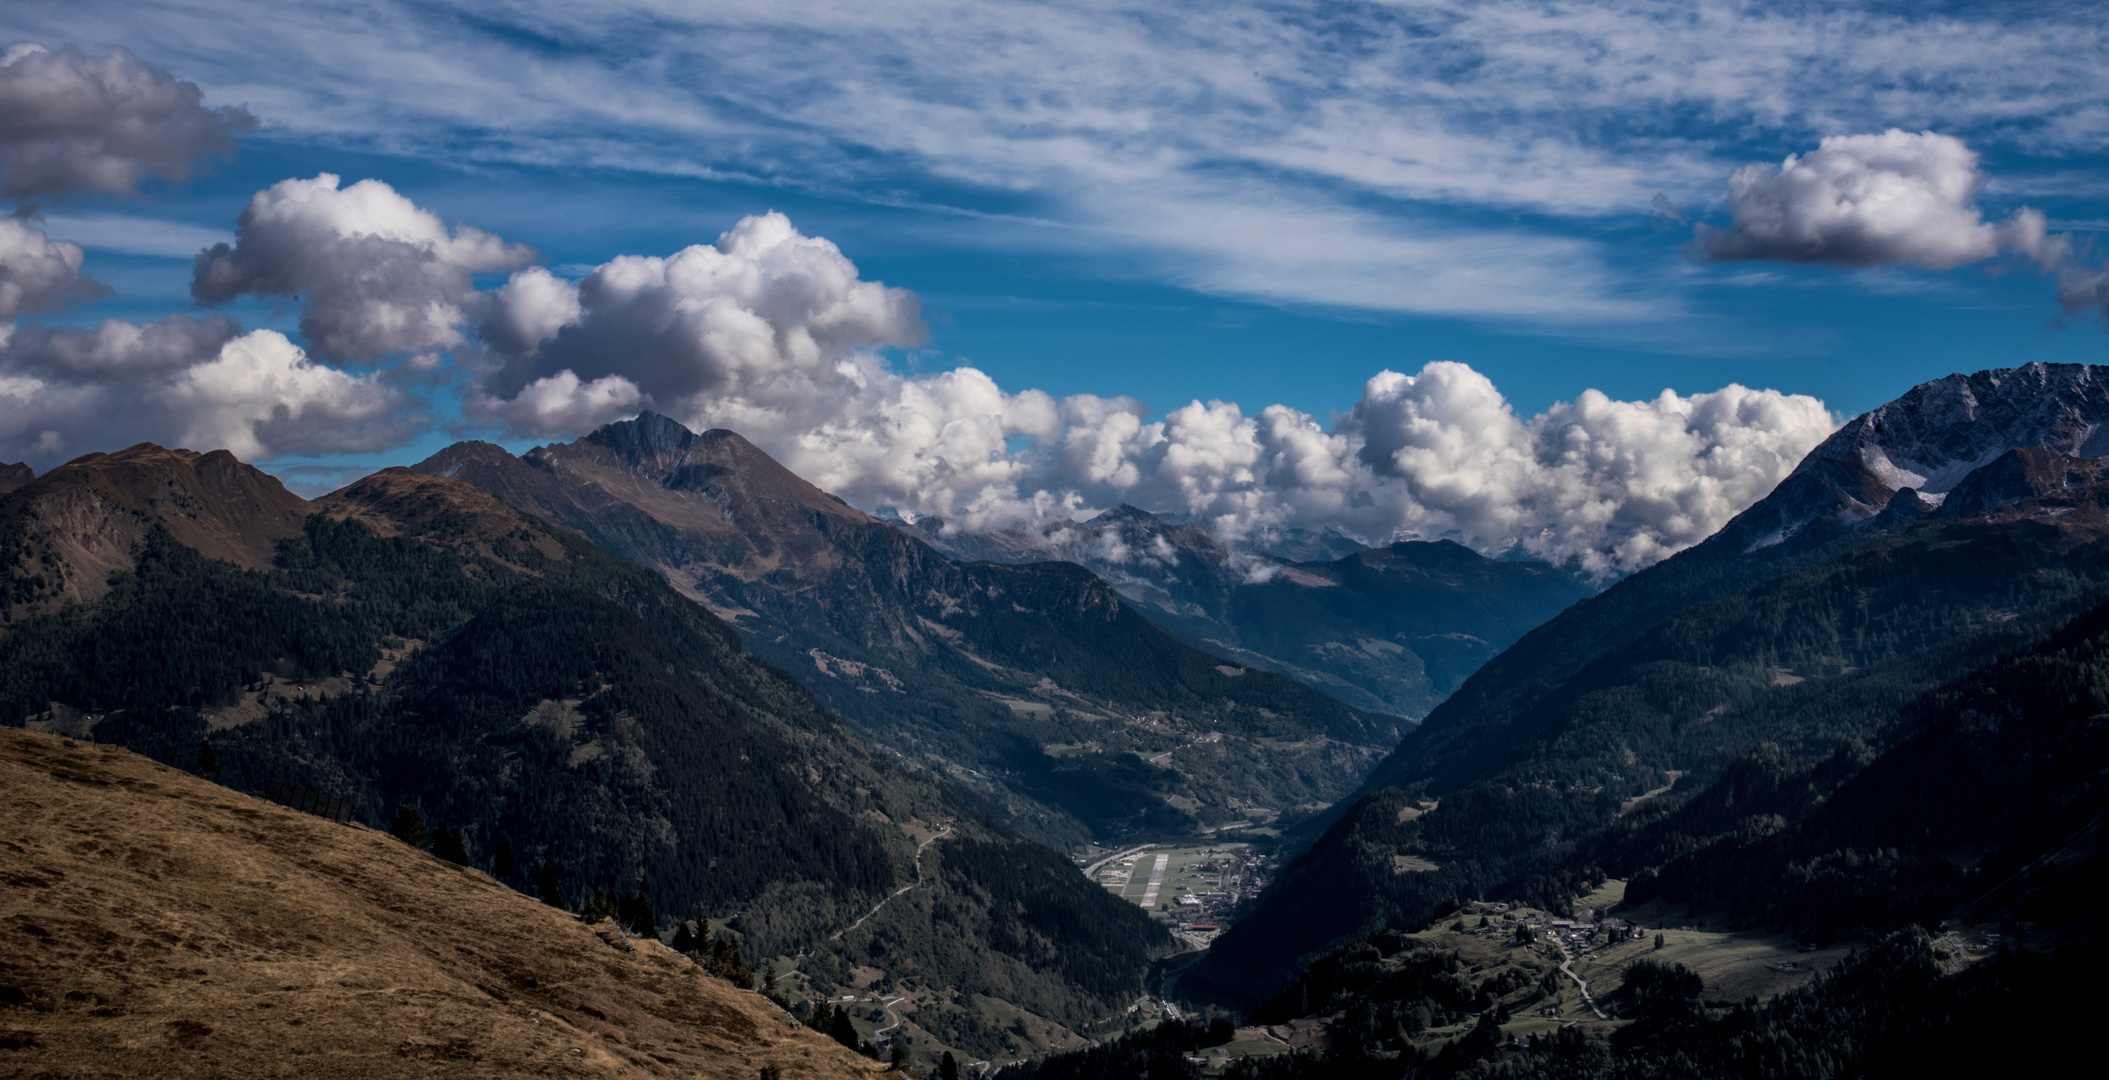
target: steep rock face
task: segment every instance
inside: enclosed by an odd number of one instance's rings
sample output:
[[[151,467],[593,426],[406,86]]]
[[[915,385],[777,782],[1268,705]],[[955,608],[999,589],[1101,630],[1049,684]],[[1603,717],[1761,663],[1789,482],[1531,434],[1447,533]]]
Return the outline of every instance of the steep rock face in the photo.
[[[34,471],[25,463],[14,463],[10,464],[0,464],[0,494],[12,491],[25,485],[35,478]]]
[[[954,562],[931,546],[818,490],[731,431],[692,433],[663,417],[647,414],[568,444],[539,447],[517,458],[490,444],[459,443],[415,467],[423,473],[455,477],[664,574],[672,585],[732,622],[755,651],[786,668],[886,746],[948,775],[1000,815],[1039,836],[1063,842],[1139,828],[1197,828],[1311,812],[1354,787],[1378,748],[1397,738],[1398,720],[1363,713],[1271,673],[1247,670],[1191,648],[1130,610],[1112,588],[1080,566],[1056,562],[1021,565]]]
[[[1798,539],[1817,542],[1876,517],[1899,490],[1908,487],[1936,503],[1972,472],[2014,449],[2044,450],[2089,460],[2109,456],[2109,370],[2092,365],[2037,364],[1951,376],[1918,385],[1901,397],[1852,420],[1817,447],[1775,491],[1727,525],[1718,537],[1746,550]]]
[[[957,555],[1010,562],[1056,558],[1085,566],[1108,582],[1141,613],[1195,645],[1250,666],[1286,674],[1358,707],[1418,720],[1492,655],[1594,589],[1572,576],[1540,563],[1496,562],[1453,542],[1403,542],[1371,550],[1335,534],[1298,533],[1277,549],[1341,555],[1298,562],[1256,550],[1227,547],[1203,523],[1174,523],[1123,503],[1089,520],[989,535],[966,534],[926,517],[907,528]]]
[[[1942,518],[1959,519],[1976,517],[2048,515],[2100,523],[2105,493],[2104,481],[2109,478],[2109,461],[2089,459],[2052,450],[2014,448],[1970,472],[1950,491],[1934,513]]]
[[[278,541],[298,535],[309,505],[268,474],[243,463],[223,449],[206,453],[142,443],[113,454],[89,453],[0,495],[0,560],[5,560],[5,607],[10,620],[67,603],[94,600],[106,591],[110,572],[129,568],[142,537],[158,523],[180,542],[210,557],[252,568],[268,567]]]

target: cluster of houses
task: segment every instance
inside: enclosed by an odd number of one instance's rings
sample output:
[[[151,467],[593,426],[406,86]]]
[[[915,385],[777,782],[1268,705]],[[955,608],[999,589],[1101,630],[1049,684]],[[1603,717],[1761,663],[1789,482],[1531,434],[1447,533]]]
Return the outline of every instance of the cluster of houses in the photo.
[[[1177,929],[1195,943],[1204,947],[1227,925],[1221,921],[1243,898],[1257,891],[1263,861],[1260,857],[1241,853],[1234,853],[1192,869],[1215,877],[1218,888],[1187,890],[1182,886],[1174,901],[1173,920]]]
[[[1603,916],[1600,911],[1593,909],[1571,918],[1554,917],[1536,910],[1511,910],[1508,904],[1496,904],[1491,906],[1494,913],[1486,917],[1486,931],[1506,935],[1512,940],[1522,941],[1557,940],[1585,955],[1600,942],[1606,945],[1644,938],[1645,932],[1641,926],[1613,917]]]

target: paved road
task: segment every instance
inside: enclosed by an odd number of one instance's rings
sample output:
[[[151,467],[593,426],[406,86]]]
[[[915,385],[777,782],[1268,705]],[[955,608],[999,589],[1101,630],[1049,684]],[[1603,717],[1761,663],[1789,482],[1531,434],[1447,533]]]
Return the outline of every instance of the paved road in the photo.
[[[885,1027],[876,1029],[872,1032],[875,1037],[900,1026],[902,1019],[891,1007],[904,1000],[904,997],[898,996],[884,1002],[881,1007],[893,1021]]]

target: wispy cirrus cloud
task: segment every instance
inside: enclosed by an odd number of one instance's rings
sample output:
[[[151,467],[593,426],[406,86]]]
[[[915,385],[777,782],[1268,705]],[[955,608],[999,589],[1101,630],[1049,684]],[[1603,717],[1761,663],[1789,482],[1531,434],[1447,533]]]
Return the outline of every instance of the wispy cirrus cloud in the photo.
[[[1279,301],[1575,324],[1631,315],[1629,271],[1592,234],[1605,220],[1642,219],[1658,192],[1683,205],[1719,205],[1723,175],[1845,132],[1935,129],[2047,169],[2109,136],[2109,31],[2082,5],[1924,13],[1896,6],[1630,2],[1550,6],[1521,0],[1326,5],[923,2],[675,5],[645,1],[579,8],[511,3],[371,4],[352,10],[208,0],[123,5],[123,27],[176,52],[224,99],[247,101],[277,135],[417,154],[743,178],[894,202],[970,190],[977,208],[1080,230],[1201,288]],[[91,40],[113,25],[110,6],[28,6],[27,25]],[[1340,259],[1317,259],[1282,236],[1333,237]],[[1508,280],[1488,282],[1487,252],[1499,252]]]

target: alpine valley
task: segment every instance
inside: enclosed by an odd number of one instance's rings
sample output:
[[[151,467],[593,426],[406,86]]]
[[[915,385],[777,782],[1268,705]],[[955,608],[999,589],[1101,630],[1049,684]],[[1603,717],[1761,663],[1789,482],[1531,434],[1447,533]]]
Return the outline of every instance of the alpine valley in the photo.
[[[1411,723],[1398,714],[1361,710],[1275,673],[1200,651],[1146,619],[1085,567],[1063,561],[1004,564],[954,561],[919,539],[812,487],[732,431],[693,432],[649,412],[567,444],[539,447],[518,458],[491,444],[460,443],[415,466],[418,472],[459,479],[662,574],[671,585],[725,619],[756,654],[799,676],[825,704],[883,748],[944,777],[992,818],[1056,845],[1301,820],[1346,795]],[[1484,620],[1470,612],[1456,620],[1477,629]]]
[[[127,910],[175,910],[178,873],[109,806],[162,798],[182,844],[257,853],[285,904],[399,921],[445,917],[375,891],[396,880],[478,911],[475,934],[548,939],[558,969],[595,947],[646,954],[561,994],[519,964],[500,989],[483,938],[429,924],[466,959],[388,961],[505,1003],[522,994],[618,1062],[629,1030],[679,1073],[696,1037],[719,1040],[743,1069],[804,1047],[792,1070],[841,1071],[837,1045],[933,1071],[947,1052],[1011,1080],[1097,1078],[1884,1076],[2010,1066],[2050,1049],[1956,1041],[1956,1017],[2009,1031],[2058,1006],[2105,957],[2091,914],[2109,867],[2109,380],[2099,368],[2037,364],[1929,382],[1837,429],[1778,487],[1707,540],[1601,589],[1563,567],[1486,558],[1453,542],[1364,545],[1338,533],[1249,539],[1124,505],[1086,519],[990,533],[848,506],[728,430],[694,432],[653,412],[521,454],[469,441],[308,502],[233,456],[146,445],[0,476],[0,717],[33,730],[0,747],[25,822],[0,933],[10,1052],[63,1064],[60,1043],[164,992],[169,970],[72,992],[51,948],[156,948],[116,926]],[[1220,875],[1237,859],[1267,882],[1219,928],[1078,872],[1151,850]],[[244,797],[271,794],[432,850],[260,820]],[[671,988],[683,977],[759,992],[834,1042],[768,1035],[766,1006]],[[251,1027],[202,1021],[176,1042],[255,1045]],[[538,1061],[539,1043],[507,1026],[475,1052]],[[301,992],[316,1015],[365,1001],[348,982]],[[562,930],[539,904],[580,912],[600,944]],[[419,1061],[450,1046],[438,1029],[414,1035]]]

